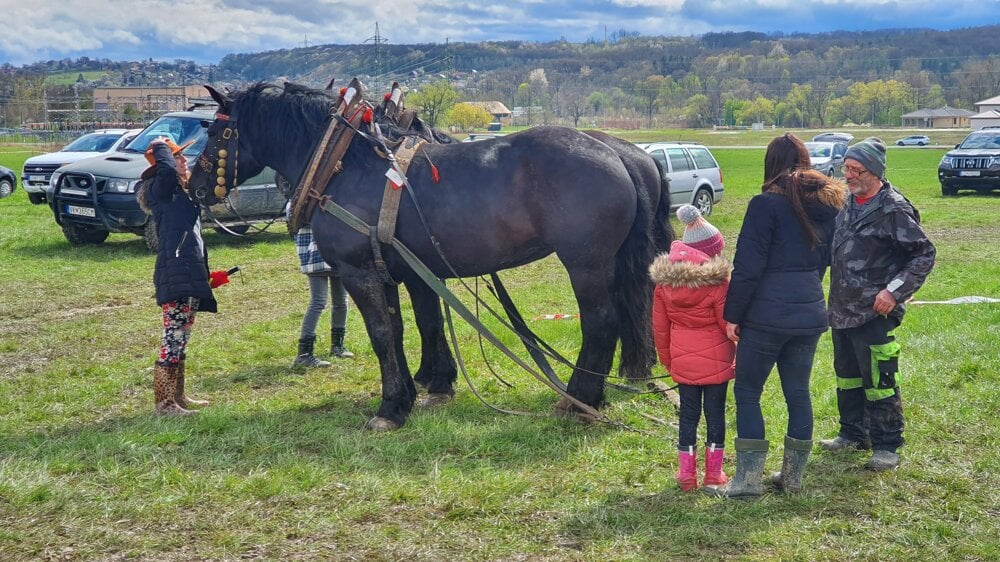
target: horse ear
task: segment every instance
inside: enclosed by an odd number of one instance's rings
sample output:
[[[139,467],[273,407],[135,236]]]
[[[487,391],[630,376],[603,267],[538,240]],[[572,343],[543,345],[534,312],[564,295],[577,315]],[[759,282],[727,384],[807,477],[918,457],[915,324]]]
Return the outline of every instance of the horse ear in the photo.
[[[211,97],[215,100],[219,107],[220,112],[225,112],[228,108],[229,104],[231,103],[231,99],[216,90],[211,86],[206,84],[204,86],[208,91]]]
[[[335,81],[336,77],[331,77],[325,88],[325,90],[332,91],[334,86]]]

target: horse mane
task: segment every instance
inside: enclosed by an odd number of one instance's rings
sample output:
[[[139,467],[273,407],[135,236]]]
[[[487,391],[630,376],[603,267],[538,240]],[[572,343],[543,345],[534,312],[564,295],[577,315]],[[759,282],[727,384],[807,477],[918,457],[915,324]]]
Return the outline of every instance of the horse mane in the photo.
[[[231,94],[232,106],[238,109],[238,119],[249,122],[255,130],[268,130],[291,143],[300,142],[310,142],[325,128],[330,109],[335,102],[326,92],[301,85],[286,82],[283,87],[262,80]]]

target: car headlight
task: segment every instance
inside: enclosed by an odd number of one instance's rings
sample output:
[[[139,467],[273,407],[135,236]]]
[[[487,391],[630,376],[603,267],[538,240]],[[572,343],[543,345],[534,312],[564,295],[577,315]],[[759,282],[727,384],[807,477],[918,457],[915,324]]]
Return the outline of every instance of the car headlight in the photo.
[[[949,156],[945,155],[947,156],[942,157],[939,166],[947,167],[949,168],[954,167],[954,164],[953,157]]]
[[[108,179],[106,186],[106,192],[117,193],[134,193],[136,185],[138,184],[138,180],[131,180],[116,178]]]
[[[49,188],[54,189],[58,182],[58,181],[62,174],[61,172],[56,171],[51,174],[49,182]]]

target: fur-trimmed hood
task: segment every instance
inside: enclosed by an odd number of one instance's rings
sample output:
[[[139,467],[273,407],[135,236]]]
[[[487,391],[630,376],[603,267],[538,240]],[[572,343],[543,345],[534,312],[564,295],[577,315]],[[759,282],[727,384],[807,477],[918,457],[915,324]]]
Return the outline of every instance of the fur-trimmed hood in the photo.
[[[815,169],[793,172],[799,185],[804,188],[800,192],[806,212],[815,218],[814,213],[825,215],[832,209],[835,213],[840,211],[845,205],[848,191],[844,183],[826,176]],[[784,182],[778,181],[771,185],[767,192],[784,194],[785,189]]]
[[[696,264],[685,261],[674,262],[669,259],[669,255],[665,253],[658,256],[650,267],[649,272],[651,279],[658,285],[693,288],[717,285],[728,280],[733,268],[729,261],[721,256],[717,256],[702,264]]]

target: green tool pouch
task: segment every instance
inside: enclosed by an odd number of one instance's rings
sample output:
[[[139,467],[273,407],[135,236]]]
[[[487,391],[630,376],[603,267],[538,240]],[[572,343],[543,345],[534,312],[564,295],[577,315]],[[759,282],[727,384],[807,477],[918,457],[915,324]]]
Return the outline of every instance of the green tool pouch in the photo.
[[[872,366],[872,373],[871,388],[880,389],[894,389],[898,384],[897,376],[898,372],[898,360],[901,348],[897,342],[892,341],[884,344],[874,345],[870,346]]]

